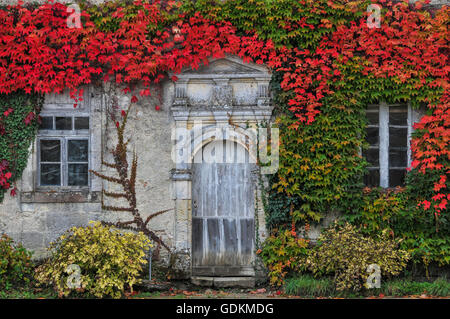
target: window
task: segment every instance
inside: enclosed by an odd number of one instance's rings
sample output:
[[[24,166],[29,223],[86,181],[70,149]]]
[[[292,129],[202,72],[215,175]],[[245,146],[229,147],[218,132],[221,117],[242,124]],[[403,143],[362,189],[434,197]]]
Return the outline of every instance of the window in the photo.
[[[38,185],[44,187],[48,186],[71,187],[85,187],[89,186],[89,116],[63,116],[55,115],[49,116],[43,115],[39,130],[38,139]]]
[[[389,105],[382,103],[379,105],[370,105],[367,109],[366,113],[368,122],[366,138],[369,144],[369,148],[363,152],[363,155],[369,163],[368,172],[365,178],[365,184],[369,186],[394,187],[403,185],[406,173],[406,169],[410,164],[410,137],[412,132],[413,112],[408,104],[401,104]]]

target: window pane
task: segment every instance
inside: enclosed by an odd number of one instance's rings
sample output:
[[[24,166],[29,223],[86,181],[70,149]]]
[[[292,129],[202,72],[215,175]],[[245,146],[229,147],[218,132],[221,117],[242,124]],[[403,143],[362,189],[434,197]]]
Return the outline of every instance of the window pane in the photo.
[[[61,183],[61,169],[60,164],[41,164],[40,179],[42,187],[43,186],[59,186]]]
[[[72,118],[70,117],[57,117],[55,118],[56,130],[72,130]]]
[[[389,109],[389,124],[392,125],[407,125],[407,116],[408,112],[407,107],[406,105],[403,105],[399,106],[390,106]]]
[[[366,158],[367,162],[369,162],[371,166],[378,167],[379,165],[379,149],[377,148],[370,148],[372,149],[368,149],[363,152],[363,156]]]
[[[75,130],[80,130],[89,129],[89,117],[76,117],[75,120]]]
[[[367,174],[364,177],[364,183],[366,186],[373,187],[378,187],[380,182],[380,178],[379,171],[378,169],[369,169]]]
[[[366,140],[370,145],[375,146],[379,145],[379,128],[375,128],[369,127],[366,129],[367,135]]]
[[[371,104],[373,105],[368,105],[367,108],[368,111],[379,111],[379,105],[377,104]]]
[[[390,127],[389,130],[389,147],[402,147],[406,148],[407,146],[407,128],[394,128]]]
[[[390,149],[389,152],[389,166],[392,167],[405,167],[406,169],[407,163],[407,151],[405,150],[400,150]]]
[[[399,186],[403,186],[406,173],[406,169],[390,169],[389,172],[389,186],[392,187]]]
[[[71,186],[87,186],[88,184],[88,164],[69,164],[68,167],[68,185]]]
[[[379,113],[377,112],[367,112],[366,115],[368,122],[369,125],[378,125],[379,123]]]
[[[60,162],[61,154],[61,145],[60,140],[41,140],[40,143],[40,153],[41,162]]]
[[[53,117],[41,117],[41,123],[39,129],[42,130],[53,130]]]
[[[71,162],[87,162],[88,160],[88,140],[69,140],[68,143],[68,161]]]

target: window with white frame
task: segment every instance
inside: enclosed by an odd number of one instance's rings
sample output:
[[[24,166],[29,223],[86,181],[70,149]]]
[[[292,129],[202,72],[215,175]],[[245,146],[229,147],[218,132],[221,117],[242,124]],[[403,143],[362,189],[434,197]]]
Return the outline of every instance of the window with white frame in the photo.
[[[57,114],[42,114],[38,137],[38,175],[37,182],[39,187],[53,187],[84,188],[89,186],[89,156],[90,152],[89,123],[89,114],[77,113],[76,115],[69,113],[65,115]]]
[[[394,104],[390,105],[383,103],[379,103],[381,104],[368,106],[366,113],[368,122],[366,139],[370,146],[368,149],[363,151],[363,155],[369,164],[368,171],[364,181],[367,186],[372,187],[380,186],[386,188],[400,186],[404,185],[404,181],[406,173],[406,168],[410,166],[411,161],[410,146],[410,139],[413,128],[413,123],[417,121],[419,115],[407,104]]]

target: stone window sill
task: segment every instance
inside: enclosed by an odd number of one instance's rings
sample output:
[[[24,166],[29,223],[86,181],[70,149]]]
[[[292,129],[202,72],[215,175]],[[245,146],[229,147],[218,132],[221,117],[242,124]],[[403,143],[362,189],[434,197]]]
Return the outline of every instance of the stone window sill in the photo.
[[[94,192],[86,190],[68,191],[46,191],[38,190],[40,191],[28,192],[21,192],[20,197],[21,203],[101,203],[101,192]]]

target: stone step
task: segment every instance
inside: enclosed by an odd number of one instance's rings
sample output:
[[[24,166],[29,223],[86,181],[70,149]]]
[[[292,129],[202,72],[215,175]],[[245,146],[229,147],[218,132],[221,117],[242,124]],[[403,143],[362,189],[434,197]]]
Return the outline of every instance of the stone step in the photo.
[[[218,277],[196,276],[192,276],[191,279],[191,283],[198,286],[208,287],[223,288],[254,288],[256,283],[254,277]]]

